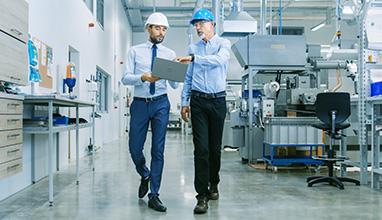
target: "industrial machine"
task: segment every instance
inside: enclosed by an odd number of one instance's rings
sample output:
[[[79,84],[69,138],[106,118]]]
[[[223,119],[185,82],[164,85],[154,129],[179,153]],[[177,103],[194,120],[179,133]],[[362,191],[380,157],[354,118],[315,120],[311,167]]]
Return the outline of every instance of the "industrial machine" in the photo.
[[[304,36],[270,35],[249,35],[235,42],[232,49],[243,70],[241,86],[242,93],[240,105],[230,113],[231,127],[242,130],[243,136],[238,135],[233,137],[239,139],[244,137],[243,145],[239,149],[243,161],[256,162],[265,158],[270,153],[268,148],[263,148],[264,142],[276,143],[271,137],[276,137],[280,140],[288,140],[288,143],[277,142],[278,146],[290,146],[294,144],[305,151],[311,146],[323,147],[322,138],[308,138],[311,132],[304,121],[314,121],[314,105],[317,94],[328,90],[328,70],[349,70],[353,65],[353,60],[338,59],[334,60],[322,56],[322,49],[320,45],[307,45]],[[279,131],[278,127],[287,127],[298,133],[295,140],[291,140],[288,132],[273,133]],[[312,160],[298,160],[307,165],[316,163]],[[338,89],[342,84],[337,76],[337,83],[332,90]],[[353,70],[349,75],[354,79],[356,74]],[[309,140],[301,145],[298,139]],[[291,119],[290,115],[298,118]],[[238,139],[232,142],[240,142]],[[298,132],[303,130],[308,132]]]

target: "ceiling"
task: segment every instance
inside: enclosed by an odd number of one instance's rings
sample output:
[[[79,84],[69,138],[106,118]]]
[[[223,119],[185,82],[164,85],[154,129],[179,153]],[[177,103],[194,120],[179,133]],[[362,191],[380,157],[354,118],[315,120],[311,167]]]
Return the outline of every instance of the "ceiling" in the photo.
[[[149,15],[154,11],[164,13],[169,19],[170,26],[175,27],[188,27],[188,21],[190,20],[196,4],[196,0],[121,0],[124,6],[131,25],[132,25],[134,31],[143,31],[143,25]],[[281,0],[282,16],[283,21],[298,20],[324,20],[335,15],[336,0],[322,0],[318,1],[314,0]],[[254,17],[255,19],[260,20],[260,4],[261,0],[243,0],[243,4],[244,10]],[[268,20],[270,5],[273,9],[272,15],[275,22],[279,19],[278,12],[280,0],[267,0],[268,12]],[[223,3],[225,17],[230,13],[231,5],[230,0],[218,0]],[[205,0],[203,6],[204,7],[211,8],[212,4],[212,0]],[[343,0],[340,2],[354,2],[349,0]]]

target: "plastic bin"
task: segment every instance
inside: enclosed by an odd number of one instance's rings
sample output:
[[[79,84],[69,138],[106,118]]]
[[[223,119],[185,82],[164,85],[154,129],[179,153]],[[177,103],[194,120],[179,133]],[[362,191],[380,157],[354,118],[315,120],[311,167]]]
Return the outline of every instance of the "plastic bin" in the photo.
[[[290,145],[300,145],[319,144],[323,144],[322,135],[322,131],[318,129],[312,127],[311,125],[320,121],[314,117],[273,117],[268,119],[264,122],[265,132],[264,143],[268,144],[272,144],[283,145],[281,144]]]
[[[68,125],[69,119],[69,118],[65,116],[60,116],[62,117],[54,117],[53,120],[53,124],[56,125]]]
[[[371,96],[375,96],[382,95],[382,81],[378,82],[371,83]]]

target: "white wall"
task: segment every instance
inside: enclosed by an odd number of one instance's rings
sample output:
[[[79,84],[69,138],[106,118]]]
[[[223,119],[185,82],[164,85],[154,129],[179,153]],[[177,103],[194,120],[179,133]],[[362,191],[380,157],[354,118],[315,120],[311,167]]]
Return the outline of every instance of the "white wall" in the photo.
[[[121,97],[125,96],[125,90],[118,85],[123,68],[119,61],[123,61],[127,50],[130,46],[132,38],[131,29],[120,0],[106,0],[104,7],[104,30],[99,26],[93,14],[88,9],[82,0],[28,0],[29,6],[29,33],[53,48],[53,77],[63,78],[65,74],[65,67],[68,62],[68,49],[69,45],[73,47],[80,52],[80,75],[77,83],[80,99],[90,101],[85,81],[91,74],[95,74],[97,65],[111,75],[111,89],[109,111],[102,114],[102,118],[96,120],[96,145],[102,147],[103,143],[118,139],[122,133],[123,123],[120,119],[124,111],[121,107],[125,106]],[[9,178],[0,180],[0,200],[31,184],[31,165],[30,135],[24,136],[23,172]],[[47,135],[37,135],[36,140],[36,167],[39,171],[37,178],[45,177],[46,173],[47,156],[46,152],[47,140]],[[60,167],[65,166],[69,163],[68,156],[68,133],[63,132],[60,136]],[[90,128],[80,130],[80,156],[84,156],[91,132]],[[75,132],[73,130],[70,136],[72,164],[75,158]],[[80,116],[89,120],[90,109],[80,109]],[[57,80],[53,79],[53,90],[38,89],[38,93],[48,93],[55,90]],[[94,28],[87,28],[90,21],[96,24]],[[66,115],[69,110],[65,109],[60,112]],[[120,96],[114,103],[113,96]],[[23,91],[31,91],[28,86]],[[70,116],[75,117],[73,109]],[[55,74],[58,67],[59,74]]]

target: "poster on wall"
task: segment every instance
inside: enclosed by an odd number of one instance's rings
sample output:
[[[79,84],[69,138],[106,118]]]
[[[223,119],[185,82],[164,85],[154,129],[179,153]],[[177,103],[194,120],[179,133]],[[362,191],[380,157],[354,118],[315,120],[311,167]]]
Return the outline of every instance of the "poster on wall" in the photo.
[[[33,40],[32,40],[35,45],[38,52],[39,70],[41,77],[41,81],[39,84],[40,87],[49,88],[47,89],[52,89],[53,85],[52,69],[53,61],[53,50],[52,48],[41,41],[34,37],[33,36]]]

